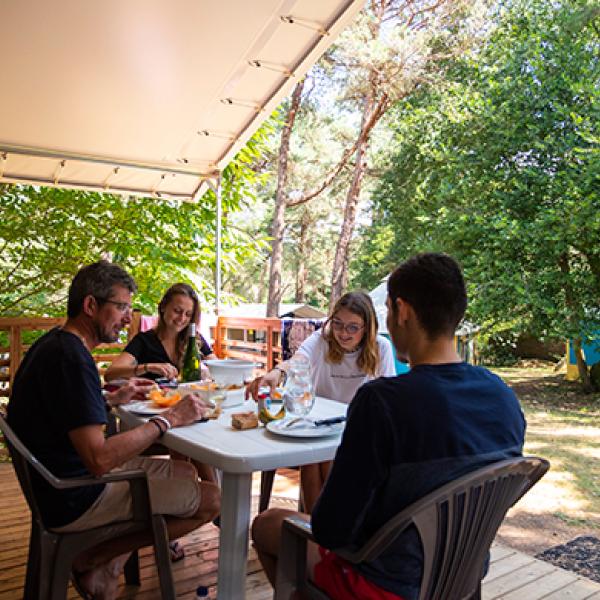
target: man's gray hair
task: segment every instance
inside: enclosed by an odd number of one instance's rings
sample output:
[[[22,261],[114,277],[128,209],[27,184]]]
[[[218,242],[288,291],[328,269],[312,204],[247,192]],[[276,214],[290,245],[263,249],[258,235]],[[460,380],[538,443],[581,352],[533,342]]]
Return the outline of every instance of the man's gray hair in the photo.
[[[137,289],[134,279],[120,266],[105,260],[101,260],[80,269],[74,278],[69,289],[67,308],[67,314],[69,318],[77,317],[82,310],[84,299],[90,294],[100,301],[105,301],[110,299],[113,292],[113,286],[117,285],[128,289],[131,293],[135,293]]]

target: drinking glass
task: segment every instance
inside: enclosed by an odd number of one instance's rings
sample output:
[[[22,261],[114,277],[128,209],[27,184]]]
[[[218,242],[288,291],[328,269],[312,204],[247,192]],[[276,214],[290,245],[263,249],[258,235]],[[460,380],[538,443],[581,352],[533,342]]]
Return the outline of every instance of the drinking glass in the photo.
[[[285,408],[287,413],[295,416],[304,417],[311,411],[314,405],[314,394],[311,375],[310,364],[307,358],[300,356],[296,356],[291,359],[287,372],[287,380],[284,388],[283,399]]]

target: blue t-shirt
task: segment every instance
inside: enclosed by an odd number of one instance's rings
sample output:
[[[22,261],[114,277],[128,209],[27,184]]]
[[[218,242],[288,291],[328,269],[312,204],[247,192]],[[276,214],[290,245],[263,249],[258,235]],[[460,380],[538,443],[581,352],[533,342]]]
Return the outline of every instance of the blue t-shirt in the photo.
[[[8,422],[31,453],[52,473],[60,478],[76,478],[90,475],[70,440],[68,432],[83,426],[107,423],[106,405],[102,396],[99,375],[92,356],[76,335],[56,328],[46,334],[30,347],[16,374],[8,406]],[[94,502],[104,488],[103,484],[72,489],[57,490],[31,469],[33,489],[46,527],[59,527],[69,524],[83,514]]]
[[[325,548],[359,547],[393,516],[412,503],[447,483],[488,464],[521,455],[525,431],[525,420],[516,396],[499,378],[483,368],[463,363],[437,365],[418,365],[405,375],[378,379],[363,385],[356,394],[349,407],[347,424],[328,479],[312,514],[312,527],[317,542]],[[357,564],[356,569],[366,578],[383,588],[409,600],[417,600],[422,575],[423,553],[416,529],[412,528],[401,534],[375,562]]]

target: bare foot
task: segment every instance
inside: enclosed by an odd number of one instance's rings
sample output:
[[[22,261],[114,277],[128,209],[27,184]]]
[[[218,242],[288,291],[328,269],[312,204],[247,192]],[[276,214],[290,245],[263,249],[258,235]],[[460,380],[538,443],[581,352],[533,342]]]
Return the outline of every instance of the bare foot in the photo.
[[[129,554],[125,554],[113,559],[109,562],[77,575],[77,582],[78,592],[85,598],[86,596],[94,600],[116,600],[120,574]]]

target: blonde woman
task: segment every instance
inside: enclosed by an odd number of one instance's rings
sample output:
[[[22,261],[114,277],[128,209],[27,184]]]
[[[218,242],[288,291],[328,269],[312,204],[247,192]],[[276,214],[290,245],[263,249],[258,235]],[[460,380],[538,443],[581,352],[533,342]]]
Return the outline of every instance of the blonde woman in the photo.
[[[377,319],[371,299],[364,291],[348,292],[337,301],[322,329],[315,332],[304,341],[294,356],[304,356],[310,363],[315,395],[324,397],[348,404],[357,390],[363,383],[381,376],[392,376],[396,375],[392,347],[388,340],[377,334]],[[301,483],[306,513],[311,512],[329,471],[331,461],[303,466],[301,470]],[[259,386],[269,386],[273,389],[283,381],[288,365],[287,361],[280,364],[261,378],[256,379],[248,385],[246,396],[252,395],[256,401]]]

